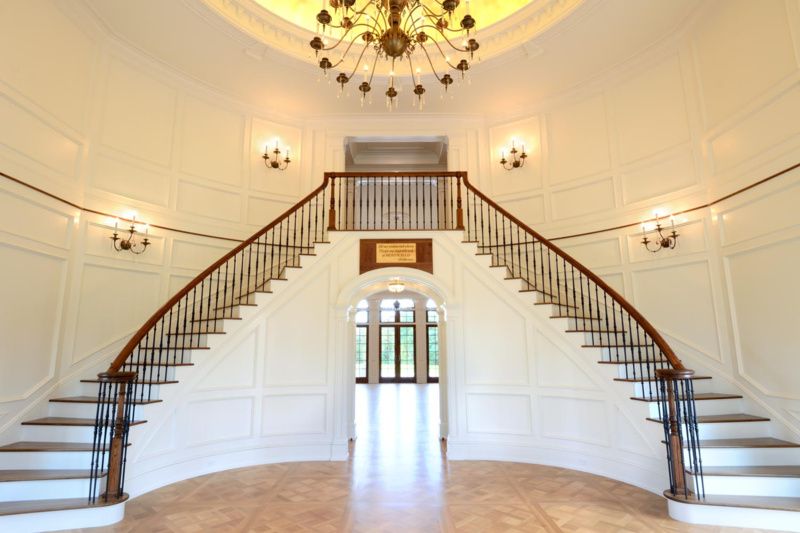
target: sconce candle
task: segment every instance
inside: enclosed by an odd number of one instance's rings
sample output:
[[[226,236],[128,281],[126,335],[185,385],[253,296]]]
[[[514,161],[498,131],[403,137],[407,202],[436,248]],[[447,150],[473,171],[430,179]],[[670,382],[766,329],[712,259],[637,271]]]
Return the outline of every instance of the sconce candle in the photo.
[[[137,242],[135,237],[137,233],[135,215],[131,220],[131,224],[129,228],[127,237],[120,237],[118,232],[119,218],[115,219],[114,232],[111,237],[113,248],[117,251],[128,251],[136,255],[143,254],[151,243],[148,238],[149,234],[149,224],[145,224],[145,234],[144,238],[141,242]]]
[[[504,150],[501,150],[501,160],[499,161],[501,165],[505,170],[509,171],[513,169],[524,167],[525,159],[528,157],[525,151],[523,142],[521,151],[517,150],[515,145],[516,141],[512,139],[512,146],[509,152],[511,159],[510,161],[506,159]]]
[[[642,243],[649,252],[655,253],[663,249],[675,249],[679,235],[675,229],[674,216],[670,215],[671,228],[671,232],[665,235],[662,231],[662,226],[660,222],[660,217],[656,213],[656,218],[655,231],[657,235],[654,240],[650,240],[647,235],[644,221],[642,224]]]
[[[282,170],[285,170],[291,162],[290,155],[290,149],[286,147],[286,157],[281,161],[280,157],[281,153],[278,142],[276,139],[274,151],[272,149],[272,157],[270,154],[268,144],[265,148],[265,151],[262,157],[267,168]]]

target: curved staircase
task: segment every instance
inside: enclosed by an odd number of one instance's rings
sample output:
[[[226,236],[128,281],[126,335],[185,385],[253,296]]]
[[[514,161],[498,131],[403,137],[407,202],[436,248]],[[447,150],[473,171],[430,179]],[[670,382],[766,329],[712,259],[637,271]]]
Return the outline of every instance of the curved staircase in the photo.
[[[734,521],[749,519],[741,513],[761,513],[761,527],[787,528],[800,532],[800,444],[773,438],[769,418],[742,410],[743,398],[740,394],[716,391],[712,376],[696,375],[686,368],[661,335],[634,307],[596,275],[489,199],[469,183],[465,173],[372,175],[327,173],[322,184],[280,217],[214,263],[162,306],[133,336],[104,373],[81,381],[79,395],[50,399],[48,416],[23,422],[20,441],[0,446],[0,529],[26,530],[25,514],[96,511],[116,507],[127,499],[124,488],[127,447],[136,445],[137,428],[146,423],[148,406],[160,403],[160,390],[180,381],[182,368],[194,365],[198,354],[210,349],[209,338],[224,334],[227,321],[241,320],[241,308],[256,305],[256,294],[271,292],[274,283],[286,280],[286,269],[298,268],[303,255],[314,255],[315,245],[327,242],[328,231],[459,230],[477,255],[490,257],[490,267],[502,269],[508,282],[520,283],[520,293],[531,293],[535,311],[557,323],[578,347],[595,353],[599,371],[628,389],[652,435],[664,441],[671,488],[665,491],[673,516],[689,521],[708,521],[714,513],[724,513]],[[62,527],[97,525],[119,519],[121,510],[104,515],[58,515]]]

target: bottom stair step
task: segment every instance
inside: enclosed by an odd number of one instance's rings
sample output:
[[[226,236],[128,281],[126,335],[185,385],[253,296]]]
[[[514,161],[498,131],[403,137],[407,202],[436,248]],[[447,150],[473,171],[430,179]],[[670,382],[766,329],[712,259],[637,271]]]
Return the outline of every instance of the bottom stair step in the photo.
[[[757,477],[800,477],[800,465],[776,465],[772,466],[721,466],[707,467],[703,468],[703,474],[710,476],[734,476]],[[694,474],[692,470],[687,470],[687,473]]]
[[[50,480],[84,479],[89,478],[91,474],[90,470],[67,469],[29,469],[25,470],[0,470],[0,482],[39,481]],[[99,475],[103,477],[107,474],[103,471]]]
[[[770,419],[764,417],[740,413],[735,413],[733,414],[707,415],[697,415],[697,421],[699,424],[708,423],[721,423],[744,422],[758,422],[769,421]],[[652,422],[663,423],[662,419],[648,417],[647,420]]]
[[[695,401],[706,400],[742,399],[742,396],[737,394],[719,393],[715,393],[695,393],[694,397]],[[651,398],[634,396],[629,399],[644,402],[659,402],[663,398],[655,396]]]
[[[8,502],[0,502],[0,516],[20,514],[70,510],[97,507],[103,507],[123,502],[128,499],[128,494],[123,494],[121,500],[110,503],[105,502],[100,499],[94,504],[88,503],[87,498],[78,498],[22,501]]]
[[[760,437],[756,438],[742,438],[720,439],[700,439],[700,448],[793,448],[800,448],[800,444],[770,437]]]
[[[55,426],[95,426],[95,419],[66,417],[45,417],[37,419],[22,422],[21,425]],[[147,422],[144,420],[135,420],[130,422],[130,426],[140,425]]]
[[[673,495],[669,491],[665,491],[664,496],[669,499],[682,503],[731,507],[739,507],[786,511],[800,512],[800,497],[786,497],[727,495],[707,495],[702,499],[697,499],[696,495],[690,493],[688,499],[684,494]]]

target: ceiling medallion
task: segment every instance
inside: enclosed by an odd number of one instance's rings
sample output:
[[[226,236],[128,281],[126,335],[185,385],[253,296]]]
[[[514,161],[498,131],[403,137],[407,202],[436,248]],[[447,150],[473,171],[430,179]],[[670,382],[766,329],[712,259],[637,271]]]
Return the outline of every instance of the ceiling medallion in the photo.
[[[387,106],[390,110],[396,107],[400,92],[394,78],[398,77],[396,68],[405,70],[407,64],[413,95],[412,104],[422,110],[426,89],[422,82],[423,69],[433,74],[443,88],[443,96],[455,79],[446,71],[448,67],[461,73],[456,77],[466,80],[470,64],[466,57],[471,61],[479,47],[474,30],[476,21],[470,14],[469,1],[460,9],[461,0],[362,0],[361,5],[356,7],[356,0],[323,0],[323,8],[317,15],[317,35],[309,42],[317,57],[318,64],[327,79],[330,70],[338,67],[343,70],[335,78],[341,95],[361,67],[363,78],[357,89],[360,93],[361,104],[370,99],[378,60],[391,61],[387,87],[385,93]],[[341,58],[333,64],[327,53],[342,46]],[[348,54],[353,46],[362,48],[355,61],[348,59]],[[450,54],[463,57],[455,63]],[[332,8],[332,14],[326,7]]]

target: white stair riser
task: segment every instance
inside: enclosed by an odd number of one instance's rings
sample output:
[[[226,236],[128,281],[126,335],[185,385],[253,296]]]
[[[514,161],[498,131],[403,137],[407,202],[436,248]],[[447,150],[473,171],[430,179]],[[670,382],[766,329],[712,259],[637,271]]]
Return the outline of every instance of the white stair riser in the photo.
[[[2,452],[0,455],[0,469],[88,469],[91,463],[91,452]]]
[[[747,495],[781,497],[800,497],[800,477],[770,477],[748,476],[715,476],[703,475],[706,494],[731,495]],[[689,475],[692,485],[695,477]]]
[[[28,481],[8,482],[0,483],[0,501],[15,501],[36,500],[89,497],[90,484],[88,479],[68,479],[66,480],[46,480]],[[104,479],[102,477],[100,489],[104,488]]]
[[[719,400],[700,400],[695,402],[698,415],[710,415],[736,413],[742,412],[741,399],[723,399]],[[648,402],[649,416],[655,418],[659,418],[660,416],[656,402]]]
[[[655,377],[655,372],[657,368],[663,368],[662,364],[658,366],[652,364],[648,365],[644,364],[639,365],[637,364],[621,364],[619,365],[614,365],[617,369],[616,376],[622,378],[631,378],[643,376],[648,378]]]
[[[698,424],[699,435],[701,439],[721,439],[736,438],[761,437],[769,435],[769,422],[728,422],[724,423],[704,423]]]
[[[33,441],[68,442],[89,443],[93,441],[94,435],[94,427],[90,426],[40,426],[26,425],[22,427],[22,439],[26,441]],[[138,425],[131,427],[128,438],[133,439],[142,425]]]
[[[751,466],[800,464],[800,448],[701,448],[702,461],[704,466]],[[689,459],[687,454],[685,458]]]
[[[49,416],[58,417],[95,418],[97,407],[95,404],[60,402],[51,402],[49,406]],[[146,419],[146,414],[150,406],[155,404],[146,404],[135,406],[135,419]]]
[[[632,382],[634,395],[638,397],[646,397],[651,394],[655,397],[661,396],[658,382],[654,381],[649,381],[645,382]],[[693,380],[693,389],[695,393],[712,392],[713,384],[713,380]]]

